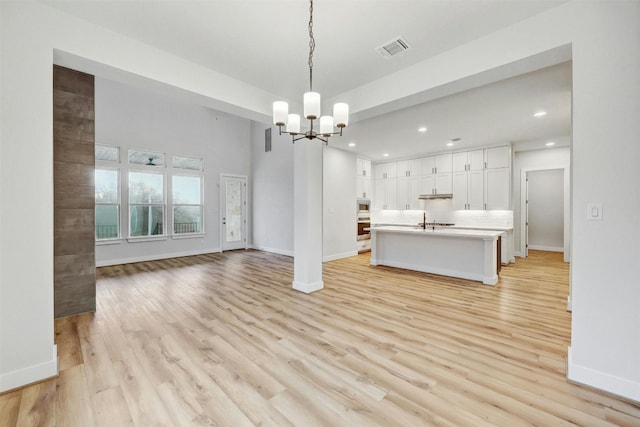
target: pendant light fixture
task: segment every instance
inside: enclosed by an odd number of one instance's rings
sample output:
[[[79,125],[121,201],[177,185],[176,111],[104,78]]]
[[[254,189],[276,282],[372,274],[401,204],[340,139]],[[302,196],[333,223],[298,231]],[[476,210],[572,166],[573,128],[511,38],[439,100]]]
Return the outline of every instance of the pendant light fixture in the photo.
[[[279,134],[283,133],[282,127],[286,125],[285,132],[292,136],[292,142],[305,138],[312,140],[316,138],[328,144],[328,138],[332,135],[342,135],[343,128],[348,125],[348,104],[344,103],[334,103],[333,116],[321,116],[321,98],[319,92],[313,92],[313,81],[312,77],[313,69],[313,55],[315,47],[315,40],[313,34],[313,0],[310,0],[310,16],[308,25],[309,35],[309,55],[308,59],[309,71],[309,92],[306,92],[303,97],[304,111],[304,116],[309,122],[309,130],[303,133],[300,131],[300,115],[296,114],[289,114],[288,109],[288,103],[283,101],[277,101],[273,103],[273,122],[279,129]],[[319,130],[314,129],[314,121],[319,120]],[[336,126],[340,131],[335,131]]]

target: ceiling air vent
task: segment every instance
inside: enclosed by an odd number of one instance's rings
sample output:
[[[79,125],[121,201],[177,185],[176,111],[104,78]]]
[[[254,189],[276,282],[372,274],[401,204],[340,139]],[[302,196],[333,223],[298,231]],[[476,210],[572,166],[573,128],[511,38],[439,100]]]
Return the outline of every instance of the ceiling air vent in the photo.
[[[391,40],[376,48],[376,49],[383,57],[388,58],[394,56],[407,50],[410,48],[409,44],[403,38],[399,36]]]

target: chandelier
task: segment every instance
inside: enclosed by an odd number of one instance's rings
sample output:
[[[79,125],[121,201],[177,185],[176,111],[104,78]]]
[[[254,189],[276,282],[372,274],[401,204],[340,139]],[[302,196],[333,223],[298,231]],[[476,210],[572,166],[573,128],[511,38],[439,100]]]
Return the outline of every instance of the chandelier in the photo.
[[[278,126],[280,136],[283,132],[282,128],[286,123],[286,128],[285,132],[292,136],[292,142],[305,138],[312,140],[317,138],[327,144],[328,138],[332,135],[342,135],[343,128],[348,125],[348,104],[344,103],[334,103],[333,116],[321,116],[321,98],[319,92],[313,92],[313,55],[315,47],[315,40],[313,34],[313,0],[310,0],[310,5],[309,10],[310,16],[308,25],[309,37],[309,55],[308,59],[309,71],[309,92],[304,93],[303,100],[304,107],[303,110],[305,118],[310,121],[309,126],[309,130],[304,133],[300,131],[300,115],[296,114],[288,114],[288,102],[280,101],[273,102],[273,123]],[[314,121],[319,120],[319,130],[314,129]],[[340,130],[337,132],[334,131],[336,127]]]

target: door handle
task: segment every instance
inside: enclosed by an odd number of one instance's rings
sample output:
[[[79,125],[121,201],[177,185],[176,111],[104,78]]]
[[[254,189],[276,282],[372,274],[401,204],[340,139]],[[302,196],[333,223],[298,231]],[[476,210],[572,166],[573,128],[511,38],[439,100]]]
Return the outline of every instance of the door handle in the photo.
[[[226,217],[223,217],[222,222],[223,225],[226,225]]]

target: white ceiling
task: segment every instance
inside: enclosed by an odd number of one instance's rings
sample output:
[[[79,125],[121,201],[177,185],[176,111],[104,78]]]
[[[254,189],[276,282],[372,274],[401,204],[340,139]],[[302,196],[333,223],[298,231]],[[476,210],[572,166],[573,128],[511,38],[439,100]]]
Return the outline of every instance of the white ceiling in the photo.
[[[303,0],[115,1],[65,1],[42,1],[65,12],[203,65],[286,99],[299,99],[308,88],[308,2]],[[314,4],[314,33],[317,44],[314,57],[314,89],[328,99],[520,21],[565,2],[560,0],[317,0]],[[344,138],[332,138],[331,144],[343,148],[352,140],[358,144],[354,150],[374,160],[382,160],[382,152],[388,152],[393,159],[446,148],[443,144],[449,139],[461,136],[462,142],[457,148],[505,142],[550,138],[569,135],[570,129],[571,65],[563,65],[437,100],[402,111],[354,123],[347,128]],[[403,36],[411,46],[410,50],[390,59],[383,58],[374,49],[397,36]],[[540,108],[550,112],[544,120],[532,121],[531,114]],[[417,135],[417,127],[424,124],[430,128],[426,135]]]

